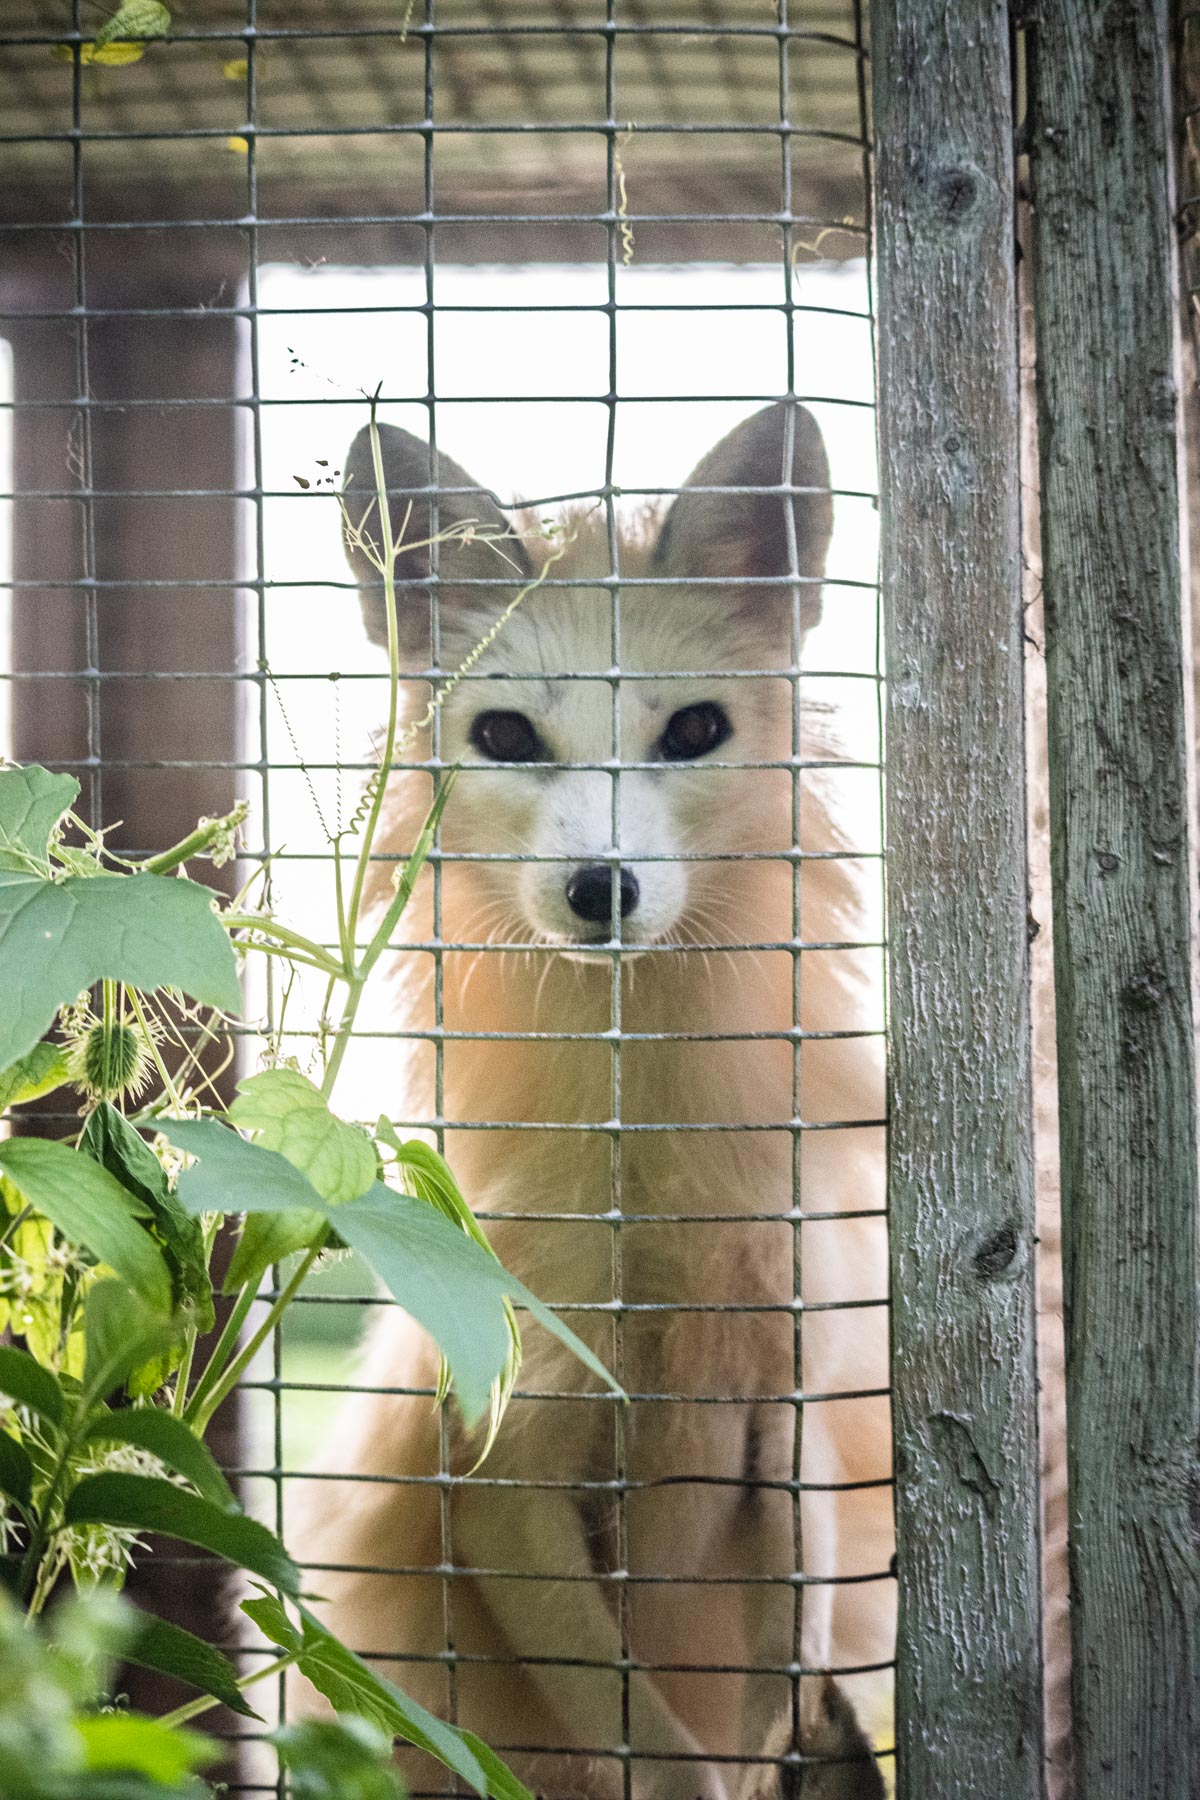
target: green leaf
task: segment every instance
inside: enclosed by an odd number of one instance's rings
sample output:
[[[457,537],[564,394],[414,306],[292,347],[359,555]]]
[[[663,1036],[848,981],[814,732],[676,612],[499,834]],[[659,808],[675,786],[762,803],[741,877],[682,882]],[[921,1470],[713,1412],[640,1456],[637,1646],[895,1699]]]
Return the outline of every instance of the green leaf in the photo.
[[[147,991],[166,986],[179,988],[203,1004],[235,1013],[240,1006],[235,953],[214,911],[212,890],[179,878],[152,875],[72,877],[57,882],[0,869],[0,967],[4,969],[5,1003],[0,1019],[0,1067],[6,1067],[35,1046],[50,1026],[58,1008],[104,976]]]
[[[237,1501],[226,1479],[206,1445],[186,1423],[160,1408],[148,1406],[106,1413],[92,1422],[86,1432],[86,1441],[130,1444],[149,1451],[174,1472],[183,1476],[206,1498],[224,1510],[237,1509]]]
[[[61,1427],[66,1414],[66,1401],[56,1377],[25,1352],[9,1345],[0,1345],[0,1393],[29,1408],[52,1426]]]
[[[88,1250],[131,1286],[151,1306],[166,1315],[171,1309],[171,1282],[161,1250],[138,1221],[148,1215],[148,1208],[124,1189],[106,1170],[61,1142],[29,1137],[0,1141],[0,1168],[36,1210],[52,1221],[72,1245]]]
[[[240,1716],[256,1719],[260,1717],[248,1704],[238,1686],[238,1672],[233,1663],[222,1652],[195,1635],[165,1620],[145,1614],[139,1616],[138,1632],[124,1651],[125,1660],[176,1678],[216,1699]]]
[[[484,1771],[487,1783],[487,1792],[492,1800],[531,1800],[530,1792],[491,1748],[472,1732],[459,1727],[459,1735],[474,1755]]]
[[[33,1474],[33,1464],[27,1452],[22,1445],[5,1431],[0,1430],[0,1493],[15,1503],[23,1512],[27,1512],[31,1501]]]
[[[169,34],[171,27],[171,13],[161,0],[125,0],[95,35],[96,48],[102,48],[117,40],[144,40],[163,37]]]
[[[176,1191],[181,1204],[191,1213],[218,1212],[224,1214],[252,1211],[307,1210],[324,1217],[320,1198],[306,1178],[281,1155],[248,1142],[236,1132],[211,1119],[191,1120],[161,1120],[161,1127],[170,1142],[200,1160],[179,1176]]]
[[[42,1097],[55,1090],[67,1081],[68,1073],[65,1055],[59,1047],[44,1042],[39,1044],[0,1074],[0,1112]]]
[[[271,1264],[308,1245],[325,1229],[325,1216],[318,1209],[319,1197],[305,1177],[280,1154],[250,1144],[238,1134],[208,1119],[188,1121],[163,1120],[163,1129],[171,1142],[201,1160],[180,1175],[176,1189],[181,1204],[196,1214],[211,1212],[248,1214],[222,1287],[227,1294],[238,1291],[246,1282],[256,1282]]]
[[[217,1759],[221,1748],[208,1738],[173,1727],[143,1715],[121,1711],[82,1717],[74,1720],[74,1728],[83,1742],[85,1766],[89,1771],[140,1776],[169,1787],[198,1768]]]
[[[229,1109],[229,1117],[236,1124],[255,1133],[260,1147],[278,1152],[304,1175],[327,1204],[341,1204],[365,1193],[377,1177],[375,1148],[363,1133],[335,1116],[314,1084],[299,1072],[278,1067],[244,1079],[238,1083],[238,1097]]]
[[[398,1301],[435,1339],[451,1366],[464,1417],[473,1424],[487,1405],[491,1386],[505,1371],[511,1342],[506,1299],[523,1305],[615,1391],[620,1391],[594,1354],[487,1251],[427,1204],[377,1181],[367,1193],[352,1201],[319,1210],[349,1246],[359,1251]],[[209,1120],[164,1123],[170,1140],[202,1160],[178,1181],[181,1202],[191,1210],[314,1210],[315,1189],[279,1154],[247,1143],[235,1133]]]
[[[240,1602],[240,1610],[250,1618],[270,1641],[288,1654],[296,1654],[302,1648],[303,1638],[299,1629],[292,1625],[281,1602],[274,1596],[260,1589],[257,1598]]]
[[[241,1610],[257,1624],[267,1638],[287,1654],[296,1656],[299,1669],[337,1710],[368,1719],[386,1733],[389,1741],[398,1736],[435,1756],[481,1792],[494,1795],[496,1800],[532,1800],[525,1788],[495,1754],[470,1735],[437,1719],[340,1643],[303,1604],[298,1607],[303,1630],[294,1627],[279,1599],[261,1591],[257,1598],[241,1602]]]
[[[0,770],[0,868],[27,868],[27,859],[13,852],[23,850],[43,863],[47,863],[47,848],[54,827],[73,804],[80,790],[78,781],[68,775],[51,773],[38,764]]]
[[[392,1738],[398,1737],[435,1756],[482,1795],[489,1791],[485,1772],[457,1730],[438,1719],[370,1667],[329,1633],[302,1604],[299,1609],[303,1626],[303,1647],[297,1663],[302,1673],[339,1713],[347,1713],[367,1718]]]
[[[332,1205],[347,1201],[366,1191],[377,1176],[374,1146],[361,1132],[333,1115],[316,1087],[297,1071],[275,1068],[239,1082],[239,1096],[229,1110],[229,1117],[237,1124],[255,1133],[258,1147],[279,1153],[306,1177],[321,1198]],[[295,1251],[309,1246],[326,1225],[320,1213],[248,1215],[224,1281],[225,1292],[233,1293],[248,1281],[257,1282],[268,1267]]]
[[[212,1330],[215,1322],[212,1286],[208,1271],[203,1232],[198,1220],[185,1210],[171,1191],[165,1171],[136,1129],[108,1102],[101,1103],[89,1116],[80,1147],[144,1204],[151,1219],[153,1235],[160,1241],[171,1273],[176,1303],[191,1309],[193,1326],[202,1334]],[[164,1370],[156,1387],[170,1370]]]
[[[88,1404],[102,1400],[128,1379],[132,1372],[152,1359],[158,1362],[181,1335],[182,1322],[147,1304],[143,1298],[118,1280],[106,1279],[96,1282],[86,1297],[84,1316],[84,1386]]]
[[[301,1574],[277,1538],[268,1529],[242,1513],[218,1506],[208,1499],[184,1491],[164,1479],[117,1473],[105,1473],[84,1477],[70,1493],[63,1514],[67,1524],[94,1523],[123,1526],[140,1531],[154,1531],[209,1550],[258,1576],[291,1596],[298,1592]]]
[[[287,1213],[247,1213],[224,1279],[222,1291],[228,1295],[236,1293],[248,1282],[258,1284],[267,1269],[298,1250],[307,1249],[325,1229],[325,1219],[319,1212],[298,1211]]]
[[[290,1773],[289,1791],[294,1800],[405,1800],[407,1789],[391,1762],[391,1740],[360,1716],[336,1720],[307,1720],[281,1727],[266,1740],[275,1745],[281,1763]]]
[[[430,1332],[451,1364],[464,1418],[474,1424],[486,1406],[492,1382],[503,1374],[511,1342],[505,1299],[523,1305],[615,1393],[621,1390],[589,1348],[493,1256],[426,1204],[377,1182],[368,1194],[336,1211],[337,1228],[347,1244],[362,1255],[399,1303]]]

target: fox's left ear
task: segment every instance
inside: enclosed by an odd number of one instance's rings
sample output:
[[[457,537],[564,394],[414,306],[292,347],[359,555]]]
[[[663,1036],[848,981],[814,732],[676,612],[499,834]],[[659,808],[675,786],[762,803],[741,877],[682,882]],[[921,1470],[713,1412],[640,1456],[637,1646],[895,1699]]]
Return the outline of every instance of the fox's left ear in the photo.
[[[737,603],[750,607],[779,595],[779,589],[748,584],[772,577],[801,581],[801,625],[806,631],[818,622],[821,606],[821,579],[833,524],[828,464],[820,431],[813,416],[797,403],[778,402],[731,430],[698,464],[667,514],[652,557],[651,574],[748,583]],[[789,509],[795,525],[794,547],[788,529]]]

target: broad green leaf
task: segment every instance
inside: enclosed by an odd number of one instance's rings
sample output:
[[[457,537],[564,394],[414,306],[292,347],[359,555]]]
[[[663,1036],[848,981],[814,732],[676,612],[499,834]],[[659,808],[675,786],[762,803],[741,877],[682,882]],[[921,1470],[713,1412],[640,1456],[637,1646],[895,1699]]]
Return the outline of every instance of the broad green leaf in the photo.
[[[305,1177],[281,1155],[248,1143],[240,1135],[210,1120],[186,1121],[165,1120],[162,1127],[171,1142],[201,1160],[178,1177],[177,1192],[180,1203],[192,1212],[248,1213],[223,1284],[225,1293],[237,1292],[246,1282],[257,1282],[268,1267],[292,1253],[311,1244],[325,1228],[325,1217],[317,1208],[320,1199]]]
[[[121,1410],[104,1414],[88,1426],[86,1441],[130,1444],[149,1451],[165,1465],[188,1480],[200,1494],[224,1510],[237,1509],[236,1499],[209,1449],[187,1424],[160,1408],[148,1406]]]
[[[180,1337],[184,1322],[147,1303],[138,1293],[117,1279],[99,1279],[87,1295],[84,1311],[84,1350],[83,1383],[89,1404],[107,1397],[148,1361],[160,1362]]]
[[[136,1713],[117,1711],[77,1718],[73,1725],[84,1745],[86,1769],[98,1773],[118,1773],[143,1777],[167,1787],[199,1768],[218,1759],[220,1748],[214,1741]]]
[[[80,1147],[148,1208],[153,1235],[161,1242],[172,1278],[176,1304],[192,1309],[192,1322],[200,1334],[212,1330],[215,1320],[212,1287],[208,1272],[203,1232],[199,1221],[186,1211],[172,1193],[164,1169],[136,1129],[108,1102],[103,1102],[89,1116]],[[169,1370],[164,1370],[155,1385],[160,1385]]]
[[[166,986],[179,988],[203,1004],[235,1013],[240,1005],[235,956],[227,934],[213,911],[211,890],[179,878],[153,875],[72,877],[56,882],[0,869],[0,966],[4,972],[4,1007],[0,1015],[0,1068],[5,1068],[35,1046],[52,1023],[58,1007],[106,976],[147,991]]]
[[[267,1739],[277,1748],[281,1765],[289,1771],[291,1800],[406,1800],[407,1789],[391,1761],[391,1740],[364,1718],[351,1716],[336,1720],[307,1720],[281,1727]]]
[[[388,1119],[380,1118],[376,1133],[396,1151],[396,1163],[406,1190],[436,1209],[465,1232],[485,1252],[494,1257],[496,1253],[461,1192],[448,1163],[438,1152],[419,1140],[401,1141]],[[521,1366],[522,1343],[519,1325],[510,1300],[504,1302],[510,1348],[504,1369],[493,1385],[490,1397],[490,1423],[476,1464],[484,1462],[494,1444]],[[438,1378],[438,1402],[444,1401],[450,1385],[450,1372],[443,1356]]]
[[[24,850],[44,864],[47,860],[47,848],[52,831],[64,813],[70,809],[79,793],[79,782],[69,775],[51,773],[38,764],[0,769],[0,868],[26,868],[26,860],[12,851]]]
[[[347,1713],[367,1718],[392,1738],[400,1738],[433,1755],[483,1795],[489,1791],[485,1772],[457,1730],[436,1718],[385,1678],[375,1673],[367,1664],[330,1634],[302,1604],[299,1608],[303,1626],[303,1647],[297,1663],[302,1673],[339,1713]]]
[[[147,1303],[165,1315],[171,1308],[171,1282],[161,1250],[138,1221],[149,1213],[143,1202],[130,1195],[108,1172],[64,1143],[30,1137],[0,1141],[0,1168],[36,1210],[52,1221],[72,1245],[88,1250],[131,1286]]]
[[[249,1143],[240,1134],[210,1119],[192,1120],[164,1119],[160,1126],[170,1142],[200,1160],[179,1176],[176,1191],[181,1204],[191,1213],[306,1210],[324,1218],[320,1197],[302,1174],[279,1153]]]
[[[4,1431],[0,1429],[0,1494],[12,1501],[23,1511],[27,1511],[30,1505],[33,1475],[33,1465],[27,1451],[17,1440]]]
[[[301,1574],[277,1538],[268,1529],[239,1511],[232,1511],[159,1478],[117,1473],[105,1473],[84,1477],[70,1493],[63,1513],[66,1524],[94,1523],[116,1525],[142,1531],[154,1531],[209,1550],[258,1576],[291,1596],[298,1592]]]
[[[228,1112],[234,1123],[254,1132],[259,1147],[276,1152],[306,1177],[321,1198],[332,1205],[347,1201],[366,1191],[376,1177],[376,1160],[373,1146],[363,1134],[331,1113],[316,1087],[297,1071],[275,1068],[239,1082],[239,1095]],[[224,1281],[224,1292],[232,1293],[248,1282],[257,1282],[268,1267],[295,1251],[309,1246],[326,1225],[320,1213],[248,1215]]]
[[[65,1055],[59,1047],[44,1042],[39,1044],[0,1074],[0,1112],[44,1096],[54,1091],[68,1080],[68,1073]]]
[[[258,1283],[267,1269],[299,1250],[307,1249],[325,1229],[325,1218],[318,1212],[297,1211],[286,1213],[247,1213],[240,1229],[238,1240],[225,1275],[222,1291],[227,1295],[235,1294],[247,1283]]]
[[[616,1386],[593,1353],[491,1255],[429,1205],[377,1181],[365,1195],[338,1206],[319,1209],[349,1247],[358,1250],[398,1301],[431,1334],[450,1363],[464,1417],[473,1424],[485,1409],[493,1382],[504,1375],[511,1343],[506,1299],[524,1306],[607,1384]],[[309,1183],[278,1154],[250,1144],[214,1121],[165,1122],[168,1137],[201,1160],[179,1179],[179,1198],[190,1210],[313,1210],[317,1196]]]
[[[487,1783],[487,1792],[492,1800],[532,1800],[529,1791],[491,1748],[472,1732],[459,1727],[459,1735],[475,1757],[484,1771]]]
[[[56,1377],[25,1352],[9,1345],[0,1345],[0,1393],[29,1408],[49,1424],[57,1427],[62,1425],[66,1414],[66,1400]]]
[[[240,1716],[259,1719],[238,1688],[238,1670],[226,1655],[200,1638],[178,1626],[147,1614],[139,1614],[136,1636],[123,1652],[125,1660],[176,1678],[217,1699]]]
[[[301,1631],[291,1623],[281,1602],[274,1596],[260,1589],[257,1598],[240,1602],[240,1610],[253,1621],[270,1641],[288,1654],[294,1654],[302,1648],[303,1640]]]
[[[363,1256],[399,1303],[431,1333],[451,1365],[464,1418],[473,1424],[485,1409],[492,1382],[503,1375],[511,1343],[505,1300],[524,1306],[614,1392],[621,1392],[598,1358],[559,1318],[493,1257],[427,1204],[377,1182],[368,1194],[336,1211],[337,1229],[347,1244]]]
[[[159,0],[124,0],[96,34],[95,42],[98,49],[119,40],[143,40],[165,37],[171,30],[171,15],[168,7]]]
[[[371,1141],[358,1130],[335,1116],[314,1084],[297,1071],[277,1067],[244,1079],[238,1083],[238,1097],[229,1109],[229,1117],[238,1125],[255,1133],[257,1143],[264,1149],[276,1151],[304,1174],[325,1203],[338,1205],[366,1192],[377,1176],[376,1156]]]

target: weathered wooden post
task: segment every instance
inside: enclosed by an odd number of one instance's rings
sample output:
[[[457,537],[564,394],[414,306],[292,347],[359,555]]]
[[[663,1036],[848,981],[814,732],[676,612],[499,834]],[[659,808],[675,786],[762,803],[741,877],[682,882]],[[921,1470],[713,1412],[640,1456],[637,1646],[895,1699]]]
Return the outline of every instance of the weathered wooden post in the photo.
[[[1031,1800],[1043,1792],[1033,1267],[1034,1235],[1024,780],[1010,13],[1002,0],[877,0],[872,7],[876,165],[883,601],[890,682],[888,827],[891,1093],[890,1196],[899,1627],[897,1687],[898,1789],[909,1800],[975,1795]]]
[[[1043,563],[1045,585],[1065,1277],[1076,1790],[1079,1800],[1183,1800],[1200,1792],[1200,1412],[1196,1114],[1177,440],[1177,324],[1167,90],[1167,0],[1108,6],[1061,0],[1042,10],[1037,28],[1032,143]]]

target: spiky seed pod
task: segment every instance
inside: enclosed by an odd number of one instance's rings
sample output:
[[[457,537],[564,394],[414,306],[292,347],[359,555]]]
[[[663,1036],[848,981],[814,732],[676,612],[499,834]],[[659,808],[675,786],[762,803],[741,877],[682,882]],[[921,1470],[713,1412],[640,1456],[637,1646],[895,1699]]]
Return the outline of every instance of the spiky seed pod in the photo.
[[[147,1084],[151,1067],[150,1047],[141,1028],[122,1021],[106,1022],[92,1018],[68,1047],[67,1062],[72,1080],[89,1098],[115,1100],[125,1094],[135,1098]]]

